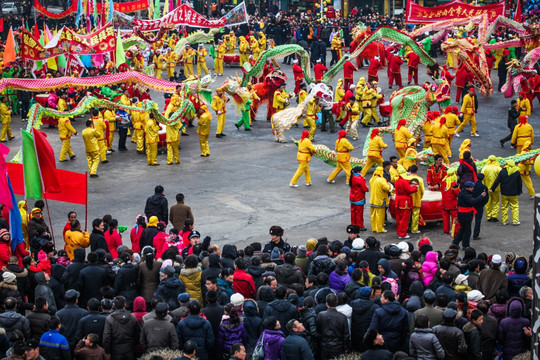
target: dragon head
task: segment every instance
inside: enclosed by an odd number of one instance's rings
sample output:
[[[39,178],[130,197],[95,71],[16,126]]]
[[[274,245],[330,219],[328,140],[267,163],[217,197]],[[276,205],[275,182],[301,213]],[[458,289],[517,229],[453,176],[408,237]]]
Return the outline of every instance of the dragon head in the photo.
[[[320,105],[327,107],[329,107],[333,105],[333,95],[332,91],[327,85],[322,83],[319,83],[310,87],[310,94],[314,94],[312,95],[317,98]]]
[[[266,76],[265,81],[265,83],[274,85],[276,88],[287,81],[287,75],[283,72],[279,70],[274,70]]]

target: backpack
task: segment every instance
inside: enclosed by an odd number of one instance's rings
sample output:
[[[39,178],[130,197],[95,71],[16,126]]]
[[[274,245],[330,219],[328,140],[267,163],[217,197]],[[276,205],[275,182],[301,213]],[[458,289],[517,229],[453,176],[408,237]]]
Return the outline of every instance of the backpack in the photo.
[[[252,356],[252,360],[264,360],[265,356],[264,349],[264,331],[261,336],[257,342],[254,350]]]

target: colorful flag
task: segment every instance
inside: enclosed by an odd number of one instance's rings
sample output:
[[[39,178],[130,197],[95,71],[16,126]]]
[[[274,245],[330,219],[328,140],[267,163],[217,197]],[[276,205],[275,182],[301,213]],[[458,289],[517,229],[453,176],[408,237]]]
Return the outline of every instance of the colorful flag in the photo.
[[[16,60],[15,43],[12,29],[10,26],[10,28],[6,42],[5,47],[3,61],[3,66],[5,66]]]
[[[40,38],[40,34],[39,29],[37,22],[35,22],[34,29],[34,36],[37,40],[38,39]]]
[[[22,228],[22,219],[21,214],[19,208],[15,204],[17,204],[16,198],[9,178],[6,173],[6,177],[9,189],[9,193],[11,198],[11,202],[15,205],[10,209],[9,214],[10,227],[11,239],[12,251],[15,251],[17,245],[24,242],[24,238]]]
[[[35,150],[39,166],[39,170],[41,177],[43,189],[46,194],[53,193],[59,193],[61,190],[56,172],[55,156],[52,147],[46,138],[46,134],[34,128],[33,133]]]
[[[118,32],[115,58],[116,62],[115,64],[117,68],[121,65],[121,64],[126,63],[126,59],[124,50],[120,34],[120,30],[118,30]]]
[[[161,14],[160,5],[160,0],[155,0],[154,3],[154,12],[153,16],[154,20],[160,19],[160,12]],[[149,0],[151,1],[153,0]]]
[[[78,4],[77,9],[75,22],[77,29],[79,26],[80,18],[83,12],[83,0],[78,0]],[[36,25],[37,27],[37,24]]]
[[[164,17],[167,13],[168,15],[169,9],[169,1],[167,0],[165,0],[164,5],[163,11],[163,15]]]
[[[4,30],[4,20],[2,17],[0,20],[0,32],[3,32]]]
[[[521,0],[519,0],[517,1],[516,10],[514,14],[514,21],[521,22],[522,13],[521,10]]]
[[[9,153],[10,149],[6,146],[4,144],[0,144],[0,203],[6,205],[9,209],[13,209],[13,204],[11,198],[9,194],[9,188],[7,178],[7,171],[8,171],[6,162],[6,158]]]
[[[109,1],[108,12],[107,21],[109,22],[113,20],[114,10],[114,5],[113,0],[111,0]]]
[[[39,165],[34,145],[33,136],[28,132],[24,130],[21,130],[22,138],[22,152],[24,180],[24,192],[26,197],[38,200],[43,198],[42,193],[42,183],[39,169]]]

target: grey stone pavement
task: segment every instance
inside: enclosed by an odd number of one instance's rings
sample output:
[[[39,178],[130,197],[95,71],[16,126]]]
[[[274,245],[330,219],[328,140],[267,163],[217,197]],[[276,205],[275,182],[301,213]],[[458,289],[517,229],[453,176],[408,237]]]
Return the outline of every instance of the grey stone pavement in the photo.
[[[129,230],[123,234],[124,243],[130,245],[129,231],[134,224],[136,216],[143,213],[146,198],[153,194],[155,185],[162,184],[170,206],[175,203],[175,195],[180,192],[186,195],[186,203],[192,207],[195,219],[195,228],[204,236],[209,235],[218,244],[232,243],[242,247],[254,241],[265,242],[269,240],[268,230],[271,225],[281,225],[285,230],[284,238],[293,245],[305,244],[307,238],[327,236],[329,240],[346,239],[345,227],[350,223],[349,188],[345,183],[345,174],[341,173],[332,186],[325,181],[333,168],[314,157],[310,164],[313,186],[307,188],[302,177],[299,182],[300,188],[291,189],[288,185],[297,167],[296,147],[291,141],[282,145],[273,141],[270,124],[265,121],[266,107],[261,107],[251,132],[238,131],[233,124],[241,117],[231,100],[227,108],[226,137],[219,139],[215,137],[216,120],[213,114],[210,142],[211,157],[201,158],[196,128],[188,128],[188,135],[181,138],[180,165],[166,165],[166,155],[158,155],[159,167],[147,167],[145,155],[137,155],[134,144],[128,141],[128,152],[108,155],[110,162],[99,166],[97,179],[89,179],[88,227],[90,232],[92,219],[110,214]],[[532,252],[533,202],[526,193],[520,197],[520,226],[516,227],[483,222],[480,241],[470,241],[478,252],[488,253],[513,251],[527,256]],[[485,159],[491,154],[505,157],[516,153],[508,144],[502,149],[498,140],[507,135],[506,118],[510,100],[495,92],[491,98],[479,97],[478,131],[480,137],[472,139],[472,152],[475,159]],[[67,220],[67,211],[75,210],[84,228],[84,206],[60,202],[50,201],[51,216],[57,248],[63,248],[62,229]],[[72,137],[72,146],[77,159],[63,163],[56,163],[58,168],[84,173],[87,169],[82,136]],[[434,248],[444,250],[452,242],[450,237],[442,234],[442,224],[432,224],[420,229],[423,233],[410,237],[413,242],[425,235],[434,242]],[[20,128],[27,125],[14,115],[12,126],[16,139],[8,143],[12,157],[20,146]],[[333,149],[337,134],[318,132],[315,137],[316,144],[324,144]],[[57,129],[42,128],[48,134],[57,159],[61,146]],[[375,235],[384,244],[397,242],[395,225],[388,225],[388,233]],[[225,67],[225,76],[216,78],[210,88],[215,89],[229,76],[242,73],[238,67]],[[287,91],[293,92],[294,84],[291,65],[281,65],[281,69],[288,75]],[[385,159],[396,154],[390,134],[383,138],[390,147],[382,153]],[[388,89],[385,69],[380,72],[380,86],[388,99],[392,91]],[[468,126],[459,138],[454,138],[453,150],[455,155],[460,144],[471,133]],[[293,128],[285,134],[287,139],[300,137],[302,128]],[[164,101],[163,94],[152,92],[153,99],[163,107]],[[80,118],[73,124],[80,134],[84,127],[84,120]],[[367,77],[367,67],[354,74],[355,82],[362,76]],[[424,67],[420,67],[420,82],[429,81]],[[530,122],[536,127],[539,110],[534,110]],[[367,130],[360,128],[360,138],[355,147],[364,141]],[[369,230],[369,207],[365,207],[364,217]],[[533,174],[534,185],[539,189],[540,180]],[[419,173],[425,177],[427,168],[421,165]],[[360,234],[364,239],[373,234],[369,231]],[[407,69],[404,65],[402,71],[405,85]],[[353,156],[362,156],[360,149],[353,152]],[[498,82],[496,71],[493,71],[494,83]]]

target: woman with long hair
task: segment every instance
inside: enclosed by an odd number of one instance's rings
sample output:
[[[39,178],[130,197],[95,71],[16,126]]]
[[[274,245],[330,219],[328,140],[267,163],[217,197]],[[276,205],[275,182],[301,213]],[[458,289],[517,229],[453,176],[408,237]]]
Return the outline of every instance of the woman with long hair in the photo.
[[[155,256],[155,251],[151,246],[147,246],[142,249],[142,258],[138,268],[138,284],[141,289],[141,294],[147,304],[150,304],[152,298],[160,282],[160,274],[161,260],[157,260]]]
[[[130,237],[133,252],[135,253],[139,253],[142,251],[141,250],[139,246],[139,242],[141,235],[143,231],[146,227],[146,217],[143,215],[138,215],[136,219],[136,223],[132,229],[131,228]]]
[[[117,248],[122,245],[123,245],[122,241],[122,237],[118,231],[118,222],[115,218],[108,221],[108,229],[104,233],[104,237],[108,247],[113,259],[117,259],[118,255]]]
[[[247,336],[244,324],[244,318],[240,317],[236,309],[232,303],[230,303],[224,306],[224,314],[221,321],[217,338],[218,351],[222,359],[227,360],[233,354],[230,354],[231,347],[236,343],[240,343],[244,344],[246,342]]]

